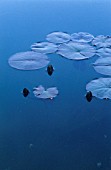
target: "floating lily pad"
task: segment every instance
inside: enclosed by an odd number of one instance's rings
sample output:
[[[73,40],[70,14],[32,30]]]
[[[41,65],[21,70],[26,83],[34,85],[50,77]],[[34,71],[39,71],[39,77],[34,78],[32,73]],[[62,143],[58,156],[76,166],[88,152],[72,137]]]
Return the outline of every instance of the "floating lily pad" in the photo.
[[[71,36],[71,40],[75,42],[84,42],[85,43],[86,42],[87,43],[92,41],[94,37],[94,36],[86,32],[80,32],[78,33],[73,33]]]
[[[95,70],[99,73],[106,75],[110,75],[111,77],[111,57],[107,57],[103,58],[100,58],[95,61],[95,63],[93,63],[93,66]]]
[[[40,86],[36,87],[33,88],[34,94],[35,95],[37,96],[42,94],[45,90],[45,89],[41,84]]]
[[[53,32],[49,34],[46,36],[46,39],[50,42],[57,44],[64,43],[70,41],[71,37],[69,34],[62,32]]]
[[[9,65],[14,68],[22,70],[33,70],[42,68],[46,66],[49,62],[48,57],[44,54],[39,53],[31,51],[26,51],[28,52],[23,52],[17,53],[11,56],[8,61]]]
[[[100,99],[111,99],[111,78],[101,78],[93,80],[86,85],[86,89],[87,91],[91,91],[93,96],[94,96]]]
[[[58,47],[57,55],[58,54],[59,54],[63,56],[64,57],[69,58],[67,59],[79,60],[86,59],[91,57],[95,55],[95,51],[94,47],[90,46],[89,44],[83,43],[78,43],[70,41],[70,42],[62,44]]]
[[[34,92],[35,97],[45,99],[51,99],[55,98],[58,94],[58,91],[56,87],[52,87],[47,89],[46,91],[43,86],[39,85],[41,86],[35,87],[33,90],[33,94]]]
[[[95,37],[92,42],[92,45],[96,46],[97,48],[110,47],[111,47],[111,36],[108,36],[100,35],[96,37]]]
[[[50,53],[54,53],[57,49],[57,45],[53,44],[54,43],[44,42],[39,42],[32,44],[31,47],[32,50],[39,53],[45,53],[43,54]]]
[[[101,48],[97,50],[96,53],[98,56],[103,57],[111,57],[111,48]]]

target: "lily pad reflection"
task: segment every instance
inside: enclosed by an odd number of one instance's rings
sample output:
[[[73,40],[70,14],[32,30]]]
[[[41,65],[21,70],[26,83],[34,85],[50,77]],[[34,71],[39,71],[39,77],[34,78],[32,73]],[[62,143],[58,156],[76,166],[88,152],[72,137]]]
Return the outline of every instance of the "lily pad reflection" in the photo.
[[[51,99],[55,98],[58,94],[58,91],[56,87],[52,87],[47,89],[46,91],[43,86],[40,85],[40,86],[33,88],[33,92],[35,96],[35,97],[45,99]]]
[[[49,53],[53,53],[57,50],[57,46],[55,44],[47,42],[37,42],[39,43],[35,43],[31,45],[31,49],[36,52],[41,53],[45,53],[43,54]]]
[[[85,43],[90,42],[91,42],[94,37],[94,36],[86,32],[81,32],[77,33],[73,33],[71,36],[71,40],[75,42],[85,42],[83,43],[87,42]]]
[[[67,59],[79,60],[86,59],[91,57],[95,55],[95,51],[94,47],[90,46],[89,44],[83,43],[78,43],[70,41],[69,43],[65,43],[60,45],[58,48],[57,54],[59,54],[63,56],[64,57],[69,58]]]
[[[93,80],[86,85],[86,89],[87,91],[91,91],[93,95],[94,96],[100,99],[111,99],[111,78],[101,78]]]
[[[33,70],[42,68],[46,66],[49,62],[48,57],[44,54],[38,53],[31,51],[26,51],[28,52],[23,52],[17,53],[11,56],[8,61],[9,65],[14,68],[22,70]]]
[[[46,36],[46,39],[50,42],[57,44],[64,43],[70,41],[71,37],[69,34],[62,32],[53,32],[49,34]]]
[[[111,57],[107,57],[103,58],[100,58],[95,61],[95,63],[93,63],[93,66],[95,70],[99,73],[106,75],[110,75],[111,77]]]

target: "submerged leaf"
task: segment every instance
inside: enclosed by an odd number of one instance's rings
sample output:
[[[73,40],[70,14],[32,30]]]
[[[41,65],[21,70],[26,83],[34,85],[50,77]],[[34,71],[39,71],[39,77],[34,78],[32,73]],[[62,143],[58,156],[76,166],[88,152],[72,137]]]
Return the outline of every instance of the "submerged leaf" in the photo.
[[[86,85],[86,89],[87,91],[91,91],[93,96],[94,96],[100,99],[111,99],[111,78],[101,78],[93,80]]]
[[[48,57],[44,54],[39,53],[31,51],[26,51],[28,52],[23,52],[17,53],[11,56],[8,61],[9,65],[14,68],[22,70],[33,70],[42,68],[46,66],[49,62]]]
[[[86,32],[81,32],[77,33],[73,33],[71,36],[71,40],[75,42],[85,42],[83,43],[87,42],[85,43],[90,42],[93,40],[94,36]]]
[[[91,57],[95,55],[95,49],[91,46],[89,44],[83,43],[78,43],[70,41],[70,42],[62,44],[58,47],[57,55],[58,54],[59,54],[63,56],[64,57],[69,58],[67,59],[79,60],[86,59]]]
[[[49,34],[48,34],[46,38],[48,41],[56,44],[64,43],[70,41],[71,37],[69,34],[62,32],[53,32]]]
[[[31,45],[31,49],[36,52],[47,54],[45,53],[55,53],[53,52],[57,51],[57,45],[53,44],[54,43],[44,42],[38,42],[36,43],[35,43]]]

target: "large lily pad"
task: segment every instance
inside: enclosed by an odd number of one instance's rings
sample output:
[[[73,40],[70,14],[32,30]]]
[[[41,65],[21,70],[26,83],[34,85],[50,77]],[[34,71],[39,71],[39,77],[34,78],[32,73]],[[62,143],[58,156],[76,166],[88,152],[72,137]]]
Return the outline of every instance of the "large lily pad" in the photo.
[[[111,99],[111,78],[101,78],[93,80],[86,85],[86,89],[87,91],[91,91],[93,96],[94,96],[100,99]]]
[[[57,55],[58,54],[59,54],[66,58],[76,60],[80,60],[89,58],[95,55],[95,51],[94,47],[93,47],[88,44],[84,43],[78,43],[70,41],[70,42],[62,44],[58,47]]]
[[[22,70],[33,70],[42,68],[46,66],[49,62],[48,57],[44,54],[39,53],[31,51],[26,51],[28,52],[23,52],[17,53],[11,56],[8,61],[9,65],[14,68]]]

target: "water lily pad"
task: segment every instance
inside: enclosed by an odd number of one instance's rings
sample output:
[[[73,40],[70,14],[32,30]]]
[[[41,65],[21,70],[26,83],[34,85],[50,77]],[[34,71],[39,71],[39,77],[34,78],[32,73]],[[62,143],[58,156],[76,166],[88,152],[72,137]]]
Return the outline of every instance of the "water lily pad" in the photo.
[[[110,47],[111,47],[111,36],[108,36],[100,35],[96,37],[95,37],[92,42],[92,45],[96,46],[97,48]]]
[[[71,40],[75,42],[84,42],[85,43],[86,42],[87,43],[92,41],[94,37],[94,36],[86,32],[80,32],[78,33],[73,33],[71,36]]]
[[[57,45],[53,44],[54,43],[44,42],[39,42],[32,44],[31,47],[32,50],[39,53],[45,53],[43,54],[50,53],[54,53],[57,49]]]
[[[37,87],[35,87],[33,88],[34,94],[35,95],[37,96],[41,94],[45,91],[45,88],[41,85]]]
[[[94,62],[96,63],[93,63],[93,66],[95,70],[99,73],[106,75],[110,75],[111,77],[111,57],[107,57],[103,58],[102,57],[98,59]]]
[[[87,91],[91,91],[93,96],[94,96],[100,99],[111,99],[111,78],[101,78],[93,80],[86,85],[86,89]]]
[[[41,86],[35,87],[33,90],[33,94],[34,92],[35,97],[45,99],[51,99],[55,98],[58,94],[58,91],[56,87],[52,87],[47,89],[46,91],[43,86],[39,85]]]
[[[101,48],[97,50],[96,53],[98,56],[103,57],[111,57],[111,48]]]
[[[33,70],[42,68],[46,66],[49,62],[48,57],[44,54],[39,53],[31,51],[26,51],[28,52],[23,52],[17,53],[11,56],[8,61],[9,65],[14,68],[22,70]]]
[[[64,43],[70,41],[71,37],[69,34],[62,32],[53,32],[49,34],[46,36],[46,39],[50,42],[57,44]]]
[[[83,43],[78,43],[70,41],[70,42],[62,44],[58,47],[57,55],[58,54],[59,54],[63,56],[64,57],[69,58],[67,59],[79,60],[86,59],[91,57],[95,55],[95,51],[94,47],[90,46],[89,44]]]

